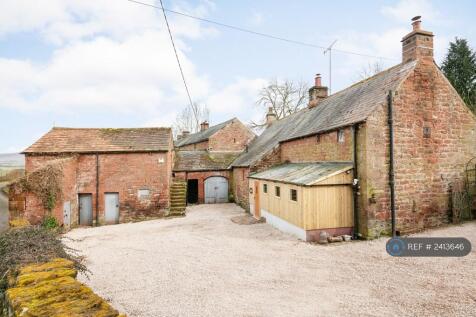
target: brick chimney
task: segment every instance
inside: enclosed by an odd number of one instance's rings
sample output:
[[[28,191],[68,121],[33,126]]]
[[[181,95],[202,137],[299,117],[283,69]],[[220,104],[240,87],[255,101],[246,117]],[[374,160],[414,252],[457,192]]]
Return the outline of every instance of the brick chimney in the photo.
[[[421,16],[417,16],[412,18],[412,22],[413,30],[408,34],[401,39],[402,45],[402,62],[405,63],[415,60],[422,60],[430,62],[433,62],[433,33],[428,31],[421,30]]]
[[[273,123],[272,122],[276,121],[277,118],[275,113],[274,112],[272,107],[269,107],[266,116],[266,125],[268,126]]]
[[[181,139],[182,137],[182,139],[187,137],[190,133],[189,131],[182,131]]]
[[[208,129],[209,127],[209,123],[206,121],[205,121],[201,123],[200,126],[200,131],[204,131]]]
[[[321,79],[321,75],[320,74],[316,74],[315,79],[315,85],[309,89],[309,101],[308,108],[312,108],[318,105],[321,101],[327,97],[328,97],[328,88],[322,85]]]

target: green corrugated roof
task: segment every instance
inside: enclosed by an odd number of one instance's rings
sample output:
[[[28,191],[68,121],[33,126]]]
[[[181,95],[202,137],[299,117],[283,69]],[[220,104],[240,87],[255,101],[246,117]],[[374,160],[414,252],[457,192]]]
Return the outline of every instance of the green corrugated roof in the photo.
[[[249,178],[257,179],[287,183],[304,186],[311,186],[329,177],[349,170],[353,168],[353,164],[350,162],[319,162],[317,163],[290,163],[276,166],[264,171],[250,175]]]

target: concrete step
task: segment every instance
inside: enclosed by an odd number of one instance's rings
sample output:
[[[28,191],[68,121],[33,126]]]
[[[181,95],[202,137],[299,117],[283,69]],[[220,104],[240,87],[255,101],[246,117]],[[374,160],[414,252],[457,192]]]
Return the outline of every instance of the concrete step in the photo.
[[[186,190],[182,189],[172,189],[171,188],[170,193],[181,193],[185,194],[186,192]]]
[[[184,204],[180,205],[176,204],[178,205],[170,205],[170,208],[180,208],[185,209],[186,207],[186,205]]]

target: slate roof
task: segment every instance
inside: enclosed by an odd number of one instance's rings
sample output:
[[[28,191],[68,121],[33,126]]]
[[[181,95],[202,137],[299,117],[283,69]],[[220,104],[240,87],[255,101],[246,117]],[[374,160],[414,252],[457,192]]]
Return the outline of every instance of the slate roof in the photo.
[[[236,118],[232,118],[232,119],[210,127],[206,130],[191,134],[184,138],[176,141],[175,144],[176,147],[180,147],[191,144],[199,143],[205,141],[206,141],[214,134],[226,126],[233,121],[237,119]]]
[[[385,103],[389,90],[396,90],[401,82],[409,75],[416,65],[417,61],[397,65],[351,86],[328,97],[315,107],[310,109],[306,108],[285,118],[274,122],[259,136],[249,144],[248,151],[239,156],[232,166],[251,166],[277,146],[280,142],[323,132],[365,121],[370,114],[380,105]]]
[[[229,166],[236,158],[241,152],[211,152],[204,150],[200,150],[196,151],[176,151],[174,166],[173,171],[197,171],[220,170],[225,170],[229,168]]]
[[[329,177],[345,172],[353,168],[352,162],[320,162],[318,163],[290,163],[276,166],[264,171],[250,175],[249,178],[273,181],[298,185],[303,186],[310,186],[318,183]]]
[[[99,128],[73,128],[55,127],[26,149],[23,153],[84,153],[127,152],[155,152],[170,151],[169,144],[171,138],[172,132],[170,128],[123,128],[119,129]]]

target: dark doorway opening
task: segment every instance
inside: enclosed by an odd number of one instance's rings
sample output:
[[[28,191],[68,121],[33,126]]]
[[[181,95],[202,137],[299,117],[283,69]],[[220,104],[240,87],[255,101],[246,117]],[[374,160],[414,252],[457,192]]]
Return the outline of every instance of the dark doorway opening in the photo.
[[[190,204],[197,204],[198,202],[198,179],[189,179],[187,182],[187,203]]]

